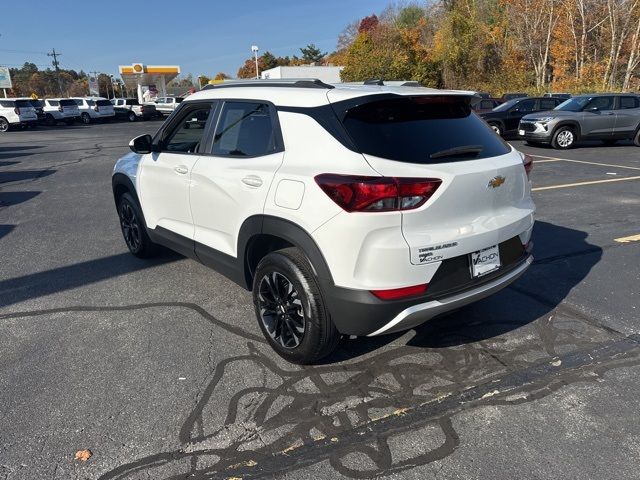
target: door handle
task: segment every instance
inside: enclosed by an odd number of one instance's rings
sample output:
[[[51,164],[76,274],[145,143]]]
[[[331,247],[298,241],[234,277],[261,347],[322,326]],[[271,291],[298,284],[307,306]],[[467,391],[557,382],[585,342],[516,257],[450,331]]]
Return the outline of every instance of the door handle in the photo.
[[[263,182],[261,178],[255,175],[248,175],[242,179],[242,182],[246,185],[257,188],[261,186]]]
[[[183,175],[188,173],[188,167],[184,165],[179,165],[175,167],[174,166],[174,171],[179,174]]]

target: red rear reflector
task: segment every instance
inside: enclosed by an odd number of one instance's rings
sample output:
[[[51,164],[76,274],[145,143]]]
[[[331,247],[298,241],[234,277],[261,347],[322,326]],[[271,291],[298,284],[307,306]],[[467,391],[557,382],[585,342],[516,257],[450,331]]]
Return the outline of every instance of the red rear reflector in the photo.
[[[530,174],[533,168],[533,159],[530,155],[526,154],[524,154],[523,159],[523,163],[528,179],[530,176]]]
[[[417,208],[424,204],[433,194],[441,184],[441,180],[432,178],[408,178],[357,176],[333,174],[320,174],[315,177],[315,181],[332,200],[347,212],[379,212],[408,210]]]
[[[392,300],[404,298],[424,294],[427,290],[428,284],[422,284],[413,286],[398,288],[399,289],[376,290],[371,291],[376,297],[382,300]]]
[[[14,112],[16,115],[20,115],[20,108],[16,107],[15,109],[14,107]]]

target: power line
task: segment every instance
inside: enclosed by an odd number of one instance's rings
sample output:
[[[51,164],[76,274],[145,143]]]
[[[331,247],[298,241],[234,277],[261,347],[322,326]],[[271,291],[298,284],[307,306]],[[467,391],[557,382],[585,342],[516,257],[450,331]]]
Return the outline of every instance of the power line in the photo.
[[[0,52],[8,53],[12,53],[33,54],[44,55],[48,54],[46,52],[36,51],[23,50],[5,49],[0,49]]]

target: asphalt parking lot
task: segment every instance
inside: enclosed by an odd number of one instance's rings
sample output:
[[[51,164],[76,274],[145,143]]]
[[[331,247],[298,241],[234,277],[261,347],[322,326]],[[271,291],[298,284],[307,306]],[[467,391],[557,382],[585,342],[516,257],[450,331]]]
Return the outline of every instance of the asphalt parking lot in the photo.
[[[640,188],[640,149],[625,142],[608,148],[595,143],[564,152],[512,143],[535,157],[533,180],[538,211],[533,240],[535,263],[523,278],[499,294],[406,333],[367,339],[343,340],[337,352],[318,366],[298,367],[283,362],[264,342],[252,310],[250,294],[202,265],[170,253],[146,262],[130,255],[122,239],[111,193],[110,173],[116,159],[127,151],[130,137],[157,129],[159,121],[50,128],[11,132],[0,137],[0,479],[134,479],[233,478],[332,479],[336,478],[541,479],[637,479],[640,459],[640,317],[640,236]],[[87,448],[94,454],[86,463],[74,460],[74,453]]]

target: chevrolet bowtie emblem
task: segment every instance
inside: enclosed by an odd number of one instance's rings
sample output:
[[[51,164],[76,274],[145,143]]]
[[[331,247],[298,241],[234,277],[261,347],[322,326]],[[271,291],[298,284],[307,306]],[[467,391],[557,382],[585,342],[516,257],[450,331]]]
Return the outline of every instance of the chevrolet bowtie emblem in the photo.
[[[489,180],[487,187],[494,188],[494,189],[500,187],[504,182],[505,184],[505,177],[501,176],[497,176]]]

